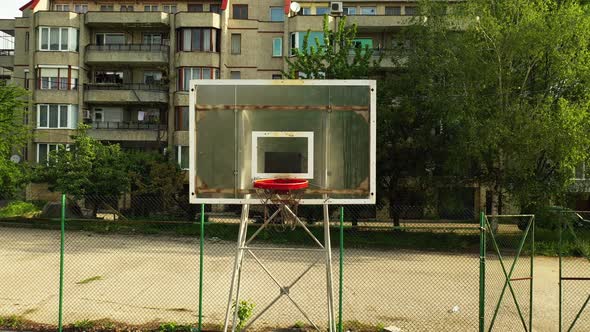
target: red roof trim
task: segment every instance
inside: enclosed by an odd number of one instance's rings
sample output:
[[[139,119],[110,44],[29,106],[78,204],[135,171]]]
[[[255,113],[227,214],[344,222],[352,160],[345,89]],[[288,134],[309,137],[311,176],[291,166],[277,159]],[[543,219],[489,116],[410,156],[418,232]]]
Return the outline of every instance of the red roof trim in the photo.
[[[290,11],[291,0],[285,0],[284,9],[285,14],[287,14],[288,15]]]
[[[34,9],[37,4],[38,4],[40,0],[32,0],[18,9],[21,11],[24,11],[26,9]]]

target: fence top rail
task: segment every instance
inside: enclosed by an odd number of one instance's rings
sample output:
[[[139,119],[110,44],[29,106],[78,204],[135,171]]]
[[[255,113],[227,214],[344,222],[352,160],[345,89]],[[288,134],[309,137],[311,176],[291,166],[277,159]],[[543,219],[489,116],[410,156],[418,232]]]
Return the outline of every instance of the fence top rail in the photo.
[[[535,217],[535,215],[533,214],[522,214],[518,215],[486,215],[487,218],[506,218],[523,217]]]

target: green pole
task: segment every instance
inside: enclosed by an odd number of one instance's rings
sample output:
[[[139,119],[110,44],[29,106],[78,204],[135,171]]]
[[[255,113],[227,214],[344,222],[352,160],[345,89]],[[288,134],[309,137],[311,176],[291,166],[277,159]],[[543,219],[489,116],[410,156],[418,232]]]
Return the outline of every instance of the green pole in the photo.
[[[559,224],[559,239],[558,246],[559,268],[559,320],[558,318],[559,327],[558,331],[561,332],[562,330],[562,326],[563,322],[562,321],[563,299],[562,300],[563,293],[562,262],[562,237],[563,237],[562,233],[564,225],[560,217]]]
[[[203,262],[204,264],[203,255],[204,246],[205,216],[205,204],[201,204],[201,209],[200,232],[200,241],[199,264],[199,304],[198,331],[201,332],[202,330],[202,309],[203,301],[202,303],[203,281]]]
[[[480,265],[479,272],[480,276],[479,293],[479,331],[482,332],[485,330],[485,267],[486,245],[486,230],[485,217],[484,212],[480,212]]]
[[[530,270],[530,290],[529,297],[530,295],[529,302],[529,331],[533,331],[533,304],[534,282],[534,267],[535,245],[535,218],[534,215],[531,219],[531,247]]]
[[[61,202],[61,223],[60,246],[60,258],[59,293],[58,324],[59,332],[62,332],[63,304],[63,289],[64,267],[64,249],[65,227],[66,201],[66,195],[62,193]]]
[[[344,209],[341,205],[340,210],[340,220],[339,235],[340,239],[339,244],[340,249],[339,262],[339,319],[338,332],[342,332],[343,328],[343,274],[344,242]]]

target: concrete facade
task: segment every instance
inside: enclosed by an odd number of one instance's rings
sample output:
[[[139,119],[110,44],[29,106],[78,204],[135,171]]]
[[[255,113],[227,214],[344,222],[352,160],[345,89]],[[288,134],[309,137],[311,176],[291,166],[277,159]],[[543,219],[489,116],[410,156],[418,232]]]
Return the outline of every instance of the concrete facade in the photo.
[[[289,56],[291,43],[309,30],[322,31],[323,12],[329,12],[330,3],[308,0],[298,1],[303,9],[298,13],[285,14],[284,9],[291,2],[283,0],[256,1],[250,0],[228,0],[226,10],[220,10],[222,0],[172,0],[120,2],[97,0],[32,0],[21,8],[23,16],[10,20],[0,20],[0,30],[15,37],[14,51],[0,53],[0,66],[13,70],[13,82],[30,90],[29,122],[37,135],[29,144],[24,156],[30,161],[38,161],[38,144],[62,144],[71,142],[72,128],[59,125],[66,113],[60,111],[68,104],[68,121],[90,124],[92,136],[102,140],[116,142],[129,149],[178,151],[177,146],[188,146],[188,134],[182,123],[181,109],[188,107],[188,93],[183,85],[186,74],[207,76],[213,79],[264,79],[279,78],[286,66],[285,57]],[[399,28],[410,23],[414,1],[357,0],[343,2],[349,22],[358,24],[358,37],[380,52],[392,46]],[[247,6],[247,15],[238,15],[236,5]],[[329,17],[330,24],[337,25],[338,17]],[[391,61],[385,61],[384,66],[392,66]]]

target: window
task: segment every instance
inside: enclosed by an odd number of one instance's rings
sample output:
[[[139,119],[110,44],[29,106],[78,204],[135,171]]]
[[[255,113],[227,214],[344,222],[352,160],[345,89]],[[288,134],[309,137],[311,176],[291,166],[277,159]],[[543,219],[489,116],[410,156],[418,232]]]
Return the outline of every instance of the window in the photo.
[[[278,38],[273,38],[272,43],[272,56],[275,57],[281,57],[282,55],[282,43],[283,41],[281,37],[276,37]]]
[[[188,4],[188,12],[203,12],[203,4]]]
[[[174,13],[178,12],[177,11],[177,5],[163,5],[163,12],[175,14]]]
[[[38,143],[37,146],[37,163],[45,163],[45,165],[48,161],[48,158],[51,151],[57,151],[60,145],[56,144],[42,143]]]
[[[120,84],[124,83],[124,72],[120,71],[95,71],[94,74],[94,82],[97,83],[101,83]]]
[[[233,10],[233,19],[248,19],[248,5],[237,5],[237,4],[232,6]]]
[[[408,16],[413,16],[417,15],[417,7],[415,7],[405,6],[405,15]]]
[[[144,74],[144,83],[147,84],[161,84],[162,78],[162,72],[158,71],[145,71]]]
[[[57,4],[54,6],[54,10],[57,11],[69,11],[70,9],[69,4]]]
[[[77,90],[78,86],[78,70],[76,67],[75,69],[66,67],[58,68],[48,68],[42,67],[37,70],[37,77],[39,78],[39,82],[38,87],[42,90]]]
[[[176,110],[175,123],[175,127],[177,131],[185,131],[189,130],[189,107],[177,107]]]
[[[76,129],[77,125],[78,106],[76,105],[41,104],[37,105],[37,128],[56,129]]]
[[[88,11],[88,5],[86,4],[75,4],[74,9],[75,12],[78,13],[87,13]]]
[[[45,27],[39,27],[40,31],[39,50],[46,51],[78,51],[78,30],[73,28]]]
[[[278,80],[282,79],[282,75],[280,74],[272,74],[272,79],[274,80]]]
[[[329,7],[316,7],[316,15],[323,15],[331,13]]]
[[[30,33],[27,31],[25,34],[25,42],[24,49],[25,47],[25,52],[29,52]]]
[[[96,44],[99,45],[111,45],[124,44],[126,43],[126,39],[124,34],[122,33],[97,33],[96,36]]]
[[[189,168],[189,146],[177,146],[177,158],[178,164],[181,169],[185,170]]]
[[[376,15],[376,7],[361,7],[361,15]]]
[[[220,39],[220,30],[211,28],[183,28],[177,30],[177,50],[188,52],[192,51],[215,52],[219,52],[219,47],[218,43]]]
[[[241,79],[241,72],[239,71],[231,71],[230,74],[230,79]]]
[[[290,36],[290,55],[292,56],[296,54],[298,48],[302,45],[305,38],[308,32],[293,32]],[[311,31],[309,34],[307,49],[306,51],[309,52],[311,48],[318,49],[323,44],[324,40],[323,32],[318,32]]]
[[[385,8],[385,15],[394,16],[401,16],[401,7],[399,6],[388,6],[386,7]]]
[[[231,54],[240,54],[241,52],[241,34],[231,34]]]
[[[132,5],[121,5],[120,7],[120,11],[123,12],[133,12],[134,10],[134,6]]]
[[[344,7],[343,10],[344,14],[347,15],[355,15],[357,14],[356,9],[356,7]]]
[[[29,76],[29,71],[27,68],[24,72],[24,87],[27,91],[28,90],[30,89]]]
[[[158,5],[154,5],[156,4],[152,5],[145,5],[144,7],[144,11],[149,12],[154,12],[159,11],[159,9]]]
[[[311,7],[302,7],[298,14],[299,15],[311,15]]]
[[[283,22],[284,20],[284,8],[282,7],[270,7],[270,21],[275,22]]]
[[[221,10],[220,12],[220,5],[218,4],[210,4],[209,11],[212,13],[216,13],[220,14]]]
[[[143,36],[143,44],[148,45],[162,45],[162,43],[163,37],[161,33],[144,33]]]
[[[201,67],[185,67],[179,69],[178,78],[178,91],[188,91],[190,86],[190,80],[197,79],[219,79],[219,68]]]
[[[112,4],[103,4],[105,5],[100,5],[100,11],[114,11],[114,5]]]

